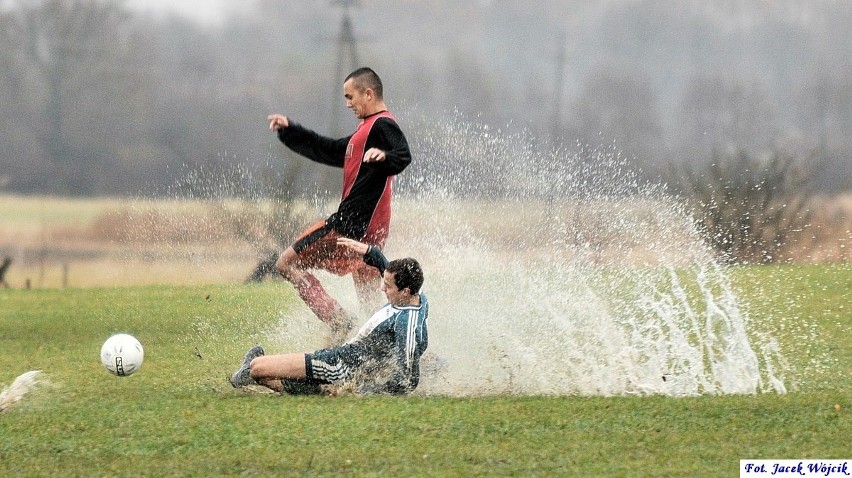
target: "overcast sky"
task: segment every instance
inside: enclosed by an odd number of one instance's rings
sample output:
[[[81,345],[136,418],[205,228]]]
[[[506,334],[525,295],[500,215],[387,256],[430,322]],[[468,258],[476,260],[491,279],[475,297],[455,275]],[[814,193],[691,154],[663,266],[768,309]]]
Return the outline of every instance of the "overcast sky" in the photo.
[[[188,19],[198,21],[199,23],[213,25],[221,23],[226,16],[237,13],[241,9],[250,9],[254,2],[250,0],[235,1],[231,0],[127,0],[126,5],[135,10],[155,14],[176,13]]]

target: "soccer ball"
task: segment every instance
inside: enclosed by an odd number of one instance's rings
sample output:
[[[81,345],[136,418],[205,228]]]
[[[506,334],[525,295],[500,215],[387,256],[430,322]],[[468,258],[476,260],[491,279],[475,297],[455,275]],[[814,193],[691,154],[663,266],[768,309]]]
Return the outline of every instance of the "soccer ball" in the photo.
[[[108,338],[102,346],[100,355],[103,366],[111,373],[118,376],[128,376],[138,371],[143,362],[144,356],[143,348],[140,342],[134,337],[128,334],[117,334]]]

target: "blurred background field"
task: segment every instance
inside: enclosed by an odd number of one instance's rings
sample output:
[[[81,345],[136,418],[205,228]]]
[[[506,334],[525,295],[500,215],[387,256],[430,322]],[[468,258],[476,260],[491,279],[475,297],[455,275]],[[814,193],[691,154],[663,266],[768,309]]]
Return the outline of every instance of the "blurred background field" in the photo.
[[[280,248],[270,231],[275,214],[271,201],[134,199],[105,198],[91,199],[4,195],[0,197],[0,256],[13,259],[4,279],[10,287],[91,287],[172,284],[240,283],[246,279],[259,261]],[[592,259],[602,264],[649,264],[688,260],[695,233],[680,217],[669,215],[638,199],[627,203],[516,200],[506,201],[431,198],[428,202],[402,198],[396,204],[390,251],[417,255],[440,253],[431,243],[475,229],[478,239],[502,255],[535,257],[567,253],[566,242],[587,241],[597,257]],[[852,255],[852,197],[844,196],[826,200],[816,199],[808,239],[797,244],[788,263],[804,264],[849,262]],[[334,208],[333,202],[318,204],[300,202],[290,213],[291,221],[279,235],[288,237]],[[663,238],[656,237],[661,222],[681,231]],[[569,230],[547,229],[558,222],[572,226]],[[670,253],[661,254],[661,239]],[[531,238],[530,230],[544,232]]]
[[[243,243],[222,224],[211,218],[213,207],[201,201],[107,199],[62,199],[58,198],[2,196],[0,200],[0,254],[14,259],[5,279],[11,287],[25,287],[28,280],[31,287],[95,287],[155,284],[193,284],[242,282],[256,263],[259,255],[250,244]]]

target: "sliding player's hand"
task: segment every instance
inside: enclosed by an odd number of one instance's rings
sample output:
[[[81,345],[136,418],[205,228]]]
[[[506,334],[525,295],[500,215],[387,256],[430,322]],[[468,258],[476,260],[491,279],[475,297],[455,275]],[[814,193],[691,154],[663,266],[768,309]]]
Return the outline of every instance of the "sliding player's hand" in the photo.
[[[351,250],[356,253],[362,255],[366,254],[369,246],[367,244],[348,238],[341,237],[337,239],[337,245]]]

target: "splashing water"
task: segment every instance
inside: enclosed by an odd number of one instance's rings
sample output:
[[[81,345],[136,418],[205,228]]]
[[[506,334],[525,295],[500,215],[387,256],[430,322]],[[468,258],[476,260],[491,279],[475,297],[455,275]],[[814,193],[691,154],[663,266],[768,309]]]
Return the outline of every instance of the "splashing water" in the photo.
[[[427,277],[424,292],[430,297],[430,353],[439,356],[440,371],[424,377],[417,393],[459,396],[496,394],[671,395],[785,393],[786,363],[775,340],[760,331],[760,321],[750,317],[728,281],[727,274],[702,239],[683,204],[639,180],[615,148],[561,147],[543,144],[526,132],[511,133],[467,121],[457,115],[437,121],[412,113],[400,115],[409,139],[416,160],[395,182],[394,220],[386,254],[392,258],[411,256],[422,262]],[[270,342],[308,350],[316,345],[318,322],[304,307],[282,313],[280,324],[264,334]],[[317,275],[332,295],[350,310],[359,310],[351,280],[321,273]],[[229,196],[216,182],[190,177],[193,185],[210,189],[205,196]],[[235,173],[242,185],[252,182],[249,175]]]
[[[0,413],[7,410],[21,400],[26,395],[38,386],[42,382],[41,371],[36,370],[26,372],[18,376],[8,387],[4,387],[0,393]]]
[[[406,191],[395,204],[395,217],[388,252],[391,257],[410,255],[421,260],[428,278],[424,290],[430,298],[430,349],[445,359],[445,368],[436,378],[424,381],[420,393],[471,395],[500,393],[606,395],[637,394],[694,395],[786,391],[783,381],[785,363],[774,340],[762,334],[739,303],[725,272],[702,241],[683,205],[651,186],[645,187],[627,170],[627,162],[613,149],[544,150],[527,134],[513,135],[457,119],[439,124],[425,120],[408,129],[419,164],[399,177],[400,189]]]

